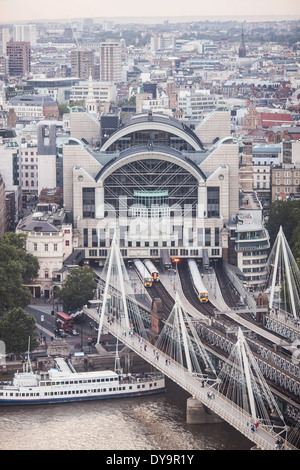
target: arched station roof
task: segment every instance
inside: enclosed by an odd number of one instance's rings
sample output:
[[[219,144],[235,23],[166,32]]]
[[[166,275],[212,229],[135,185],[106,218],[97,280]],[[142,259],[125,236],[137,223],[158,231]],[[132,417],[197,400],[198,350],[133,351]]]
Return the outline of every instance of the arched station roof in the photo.
[[[103,167],[95,178],[96,182],[104,181],[109,175],[119,168],[127,164],[136,160],[166,160],[180,166],[190,173],[199,181],[206,181],[206,176],[202,171],[192,160],[185,156],[184,156],[177,150],[164,147],[155,147],[136,147],[125,150],[119,154],[119,156],[113,158]]]
[[[123,125],[113,133],[103,145],[100,151],[107,151],[111,145],[121,138],[133,133],[134,132],[154,130],[152,131],[163,131],[177,136],[181,139],[185,141],[196,151],[204,150],[202,143],[195,133],[185,124],[168,115],[147,113],[149,114],[138,114],[130,117],[128,120],[124,121]]]

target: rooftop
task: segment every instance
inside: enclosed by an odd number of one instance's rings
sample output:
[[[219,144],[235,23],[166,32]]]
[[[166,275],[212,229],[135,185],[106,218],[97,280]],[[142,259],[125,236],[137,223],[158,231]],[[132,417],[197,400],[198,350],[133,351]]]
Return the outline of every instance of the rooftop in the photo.
[[[9,103],[10,105],[15,106],[19,105],[38,106],[57,106],[57,105],[56,101],[51,98],[50,96],[38,95],[19,95],[21,96],[16,96],[11,99]]]
[[[66,215],[64,209],[57,208],[55,204],[51,205],[48,205],[51,210],[47,211],[43,211],[35,212],[26,217],[19,222],[17,229],[22,231],[29,232],[39,232],[43,233],[48,232],[59,232],[63,223],[64,223]],[[47,206],[47,204],[44,205]]]

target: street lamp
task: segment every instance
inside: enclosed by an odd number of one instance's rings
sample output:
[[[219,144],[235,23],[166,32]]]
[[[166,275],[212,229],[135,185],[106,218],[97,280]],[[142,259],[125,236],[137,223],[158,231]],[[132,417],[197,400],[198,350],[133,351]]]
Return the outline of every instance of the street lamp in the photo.
[[[174,261],[176,266],[175,275],[175,283],[174,287],[176,293],[177,290],[177,263],[181,260],[178,258],[172,258],[172,261]]]

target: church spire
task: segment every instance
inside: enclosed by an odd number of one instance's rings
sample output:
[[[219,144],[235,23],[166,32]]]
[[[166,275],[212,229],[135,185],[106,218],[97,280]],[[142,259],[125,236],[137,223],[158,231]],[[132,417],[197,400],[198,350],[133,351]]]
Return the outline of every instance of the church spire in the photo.
[[[239,49],[239,57],[246,57],[246,48],[244,39],[244,35],[243,24],[242,26],[242,34],[241,41]]]
[[[96,114],[97,112],[97,104],[96,100],[94,96],[93,81],[91,70],[90,68],[90,72],[88,84],[88,92],[85,104],[87,112],[92,114]]]

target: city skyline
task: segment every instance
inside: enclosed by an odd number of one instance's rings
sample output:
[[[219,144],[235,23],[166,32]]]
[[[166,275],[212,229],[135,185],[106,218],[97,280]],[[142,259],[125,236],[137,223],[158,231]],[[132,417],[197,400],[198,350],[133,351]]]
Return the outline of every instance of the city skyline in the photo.
[[[125,3],[119,0],[115,0],[113,7],[101,4],[95,0],[87,0],[84,2],[75,3],[70,0],[65,0],[64,2],[44,0],[43,2],[36,0],[0,0],[1,12],[1,20],[2,24],[24,21],[51,20],[82,18],[130,18],[153,18],[164,17],[168,18],[180,17],[184,18],[189,17],[201,18],[212,17],[242,17],[251,16],[259,18],[265,16],[276,16],[283,17],[292,15],[295,17],[300,16],[300,5],[298,0],[287,0],[285,3],[277,0],[266,0],[263,4],[258,0],[254,0],[250,2],[243,0],[230,0],[228,3],[221,0],[216,0],[213,5],[208,5],[194,0],[187,6],[183,6],[182,2],[178,0],[173,1],[167,0],[163,3],[153,0],[150,6],[147,4],[142,4],[136,0],[130,0]]]

